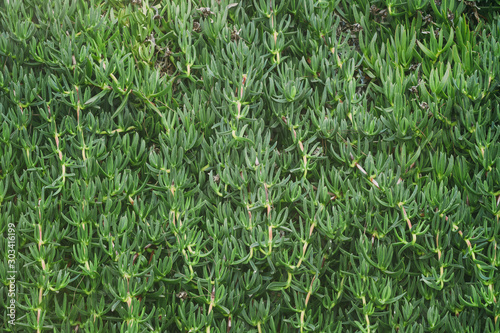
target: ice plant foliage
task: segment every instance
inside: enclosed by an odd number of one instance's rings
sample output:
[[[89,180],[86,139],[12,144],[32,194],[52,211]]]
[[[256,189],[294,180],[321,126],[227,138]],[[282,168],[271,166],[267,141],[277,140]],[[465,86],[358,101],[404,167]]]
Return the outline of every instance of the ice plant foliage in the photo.
[[[0,7],[0,249],[0,332],[500,332],[500,1],[420,0],[105,0],[2,0]],[[15,251],[15,293],[11,293],[9,257]],[[15,294],[15,321],[10,320],[10,297]]]

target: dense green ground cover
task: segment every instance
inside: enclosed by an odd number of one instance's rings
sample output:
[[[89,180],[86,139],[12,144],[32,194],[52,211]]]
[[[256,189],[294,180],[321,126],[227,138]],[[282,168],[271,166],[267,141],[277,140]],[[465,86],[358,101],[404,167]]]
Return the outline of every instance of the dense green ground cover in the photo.
[[[0,222],[2,264],[0,268],[0,332],[500,332],[500,60],[500,1],[368,0],[253,0],[197,0],[123,1],[3,0],[0,11]]]

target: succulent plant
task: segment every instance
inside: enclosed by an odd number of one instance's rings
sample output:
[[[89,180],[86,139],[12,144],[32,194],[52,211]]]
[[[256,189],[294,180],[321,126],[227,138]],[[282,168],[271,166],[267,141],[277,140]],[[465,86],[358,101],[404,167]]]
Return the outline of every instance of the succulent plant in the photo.
[[[1,332],[471,332],[500,332],[500,24],[500,1],[418,0],[241,0],[151,0],[129,1],[4,0],[0,5],[0,232]]]

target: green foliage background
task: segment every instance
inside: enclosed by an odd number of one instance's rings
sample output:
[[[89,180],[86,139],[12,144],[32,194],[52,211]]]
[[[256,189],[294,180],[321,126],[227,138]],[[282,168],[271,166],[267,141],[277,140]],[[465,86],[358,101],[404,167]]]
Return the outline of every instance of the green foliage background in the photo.
[[[498,1],[418,0],[247,1],[203,0],[118,1],[3,0],[0,10],[0,231],[6,236],[11,223],[16,226],[16,325],[8,324],[8,264],[0,266],[0,332],[404,332],[500,332],[500,138],[500,22]],[[8,238],[0,238],[1,255],[7,263]]]

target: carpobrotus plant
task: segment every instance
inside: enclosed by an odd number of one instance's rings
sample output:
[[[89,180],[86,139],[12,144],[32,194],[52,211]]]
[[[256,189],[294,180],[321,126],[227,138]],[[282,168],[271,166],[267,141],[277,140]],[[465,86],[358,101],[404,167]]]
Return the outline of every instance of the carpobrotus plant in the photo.
[[[500,332],[500,59],[499,1],[419,0],[252,0],[131,0],[3,0],[0,11],[0,247],[3,261],[0,267],[1,332]]]

